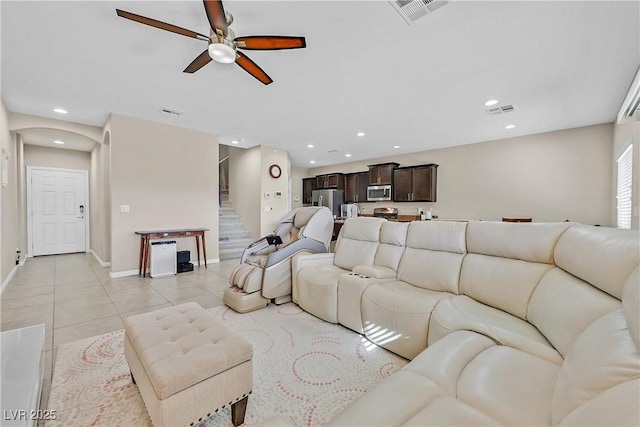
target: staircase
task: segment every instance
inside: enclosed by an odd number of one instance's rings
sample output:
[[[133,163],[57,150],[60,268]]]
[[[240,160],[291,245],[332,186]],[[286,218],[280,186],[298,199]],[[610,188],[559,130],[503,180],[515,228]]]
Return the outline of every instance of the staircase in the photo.
[[[227,191],[222,193],[222,204],[219,211],[219,258],[221,261],[240,258],[245,248],[254,241],[230,203]]]

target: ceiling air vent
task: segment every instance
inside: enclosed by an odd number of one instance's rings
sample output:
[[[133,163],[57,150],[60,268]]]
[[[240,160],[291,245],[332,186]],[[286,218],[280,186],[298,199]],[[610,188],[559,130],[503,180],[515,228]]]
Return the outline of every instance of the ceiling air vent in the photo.
[[[341,153],[341,151],[337,149],[331,149],[333,150],[329,150],[328,153],[331,154],[337,154]]]
[[[411,24],[420,18],[438,9],[443,6],[447,5],[450,1],[446,0],[396,0],[389,2],[394,8],[403,18],[408,24]]]
[[[507,113],[515,111],[515,106],[510,104],[508,105],[507,105],[496,107],[486,109],[486,110],[488,114],[493,116]]]
[[[160,112],[167,114],[171,116],[176,117],[180,116],[182,113],[182,112],[177,110],[165,107],[164,107],[160,109]]]

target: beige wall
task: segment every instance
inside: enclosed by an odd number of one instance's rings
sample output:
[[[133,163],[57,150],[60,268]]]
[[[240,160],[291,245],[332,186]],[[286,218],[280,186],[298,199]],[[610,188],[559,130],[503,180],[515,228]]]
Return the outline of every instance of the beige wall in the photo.
[[[5,152],[8,156],[8,183],[7,187],[0,187],[0,248],[1,252],[0,267],[0,283],[6,286],[6,281],[15,266],[16,249],[19,245],[18,227],[17,156],[16,143],[14,137],[9,131],[8,116],[8,112],[3,102],[0,102],[0,152]]]
[[[261,196],[261,230],[260,235],[263,236],[271,233],[275,227],[279,219],[289,211],[288,198],[288,185],[290,165],[289,157],[286,151],[267,146],[261,146],[262,163],[261,172],[261,181],[262,185]],[[280,166],[282,172],[280,177],[276,179],[269,176],[269,167],[274,164]],[[276,197],[276,192],[280,192],[282,197]],[[272,196],[269,198],[265,197],[268,193]]]
[[[613,143],[613,124],[603,124],[592,126],[421,152],[412,154],[345,164],[336,166],[310,169],[308,176],[331,172],[347,172],[366,171],[368,164],[390,161],[398,162],[402,166],[432,163],[438,164],[438,201],[434,203],[361,203],[366,213],[371,213],[375,206],[397,206],[400,214],[417,214],[417,207],[432,208],[434,214],[441,218],[499,220],[503,217],[531,217],[536,221],[562,221],[566,219],[588,224],[611,225],[611,154]]]
[[[261,148],[258,146],[250,149],[244,149],[233,147],[229,147],[229,153],[230,157],[228,161],[229,169],[229,198],[232,205],[247,229],[250,233],[252,238],[256,239],[260,237],[261,227]]]
[[[302,178],[309,177],[309,169],[306,168],[292,167],[291,172],[291,177],[292,181],[291,186],[291,197],[292,209],[298,208],[303,206],[302,201],[302,191],[303,193],[302,184]]]
[[[206,235],[208,259],[218,259],[218,140],[216,135],[124,116],[113,114],[110,119],[111,135],[111,254],[111,268],[113,276],[138,272],[139,238],[133,233],[137,230],[143,230],[203,227],[210,229]],[[196,258],[195,239],[179,238],[178,249],[192,250],[192,259]],[[130,205],[130,213],[121,213],[121,205]]]
[[[632,194],[632,228],[637,230],[640,229],[640,220],[639,216],[640,206],[640,121],[636,121],[623,124],[615,125],[614,130],[614,137],[612,153],[612,184],[611,191],[612,195],[610,204],[611,208],[611,218],[612,225],[616,225],[617,212],[616,207],[617,181],[617,160],[629,145],[633,145]]]
[[[25,144],[24,149],[25,166],[34,166],[69,169],[86,170],[91,170],[91,153],[82,151],[54,148]]]

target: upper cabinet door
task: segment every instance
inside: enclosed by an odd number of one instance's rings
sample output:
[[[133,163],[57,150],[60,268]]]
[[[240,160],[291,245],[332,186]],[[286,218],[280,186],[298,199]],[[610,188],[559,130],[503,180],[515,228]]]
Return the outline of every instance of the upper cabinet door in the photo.
[[[427,165],[425,166],[420,166],[412,168],[412,201],[436,202],[437,181],[437,165]]]
[[[350,203],[357,202],[357,198],[358,192],[357,182],[358,174],[354,173],[350,174],[345,174],[345,203]]]
[[[393,185],[393,173],[394,169],[400,165],[396,163],[384,163],[386,164],[372,165],[369,166],[369,181],[370,185]]]
[[[393,171],[394,177],[393,196],[393,200],[398,202],[402,202],[411,201],[412,185],[412,168],[400,168]]]

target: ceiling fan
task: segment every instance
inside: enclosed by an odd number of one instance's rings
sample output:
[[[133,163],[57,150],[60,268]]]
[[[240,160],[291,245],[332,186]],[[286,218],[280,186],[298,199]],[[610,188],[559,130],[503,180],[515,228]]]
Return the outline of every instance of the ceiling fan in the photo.
[[[222,63],[230,63],[234,62],[265,85],[274,82],[259,66],[238,49],[251,50],[275,50],[305,48],[306,42],[304,37],[294,36],[251,36],[235,37],[234,33],[229,27],[233,21],[233,17],[230,13],[225,11],[221,0],[203,0],[206,14],[210,25],[209,36],[167,23],[118,9],[116,11],[118,16],[167,31],[208,42],[208,48],[192,61],[183,71],[187,73],[194,73],[212,60]]]

